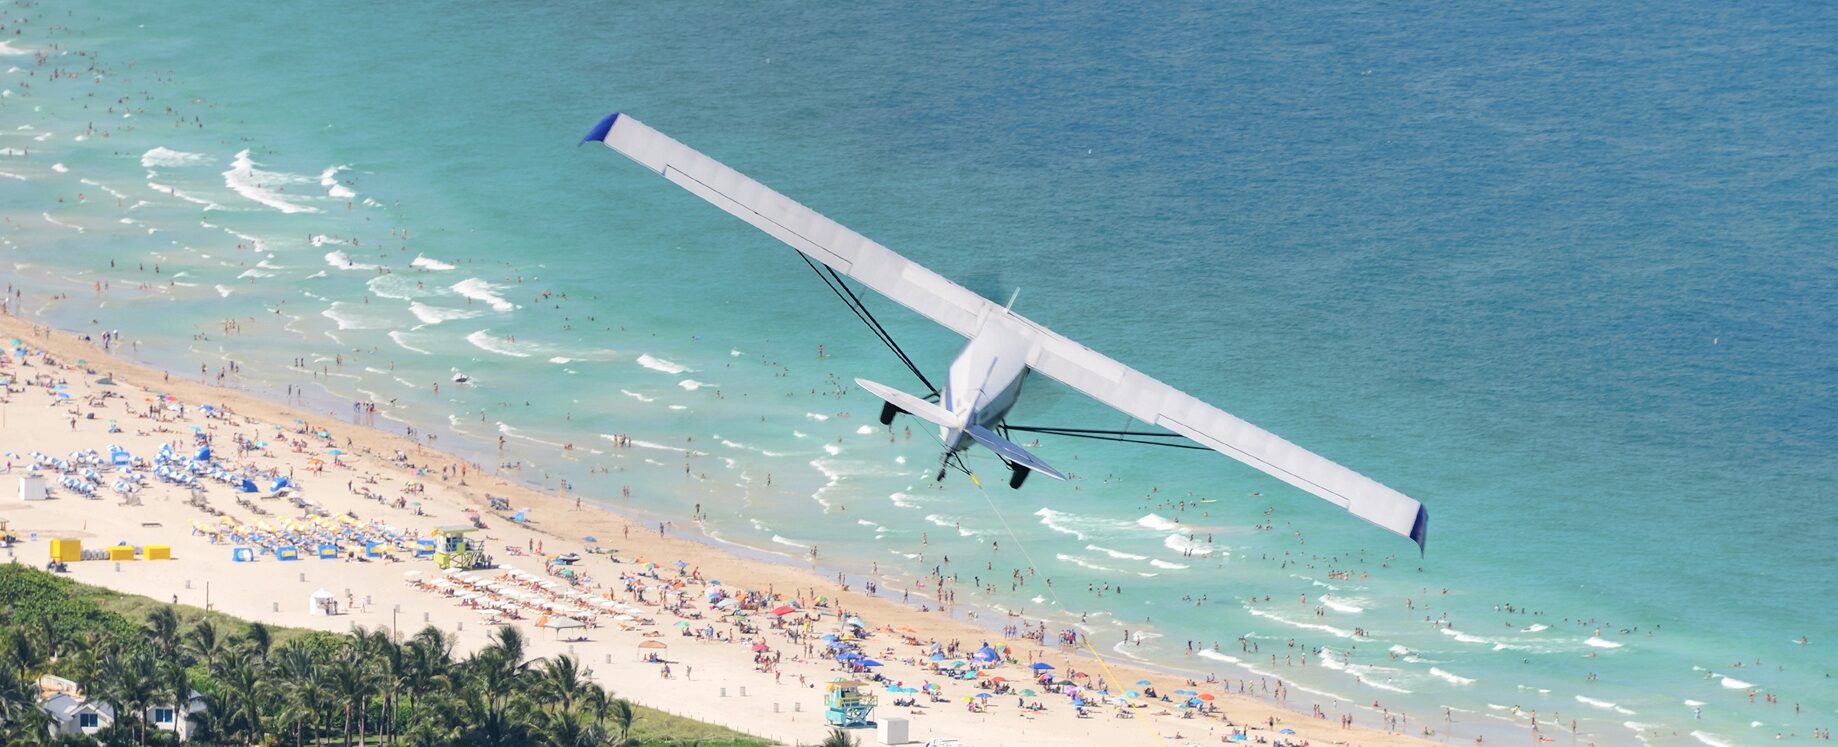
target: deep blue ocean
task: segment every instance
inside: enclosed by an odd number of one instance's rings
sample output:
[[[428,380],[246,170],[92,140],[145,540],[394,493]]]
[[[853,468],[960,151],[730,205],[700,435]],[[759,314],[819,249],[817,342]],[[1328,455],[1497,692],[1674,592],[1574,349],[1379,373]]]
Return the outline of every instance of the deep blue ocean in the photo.
[[[699,503],[709,541],[800,564],[907,588],[950,556],[963,603],[1086,630],[1105,654],[1232,680],[1285,679],[1303,711],[1311,702],[1375,725],[1386,710],[1455,742],[1525,738],[1532,716],[1559,743],[1729,745],[1801,740],[1838,716],[1838,120],[1838,8],[1820,3],[1172,4],[1136,9],[1053,3],[985,7],[900,4],[107,3],[78,0],[6,8],[0,59],[0,265],[26,313],[70,330],[121,330],[144,361],[227,382],[350,417],[352,401],[380,402],[377,427],[437,434],[439,447],[617,510],[688,526]],[[989,492],[957,476],[932,484],[938,446],[925,428],[882,430],[870,395],[837,386],[857,376],[921,388],[788,249],[580,135],[613,110],[624,111],[971,288],[1077,340],[1421,500],[1431,512],[1428,553],[1217,454],[1043,438],[1039,454],[1078,479],[1008,491],[993,456],[972,459]],[[1036,377],[1015,422],[1116,429],[1123,418]],[[870,307],[935,380],[962,340],[881,298]],[[1003,589],[1030,558],[1039,582]]]

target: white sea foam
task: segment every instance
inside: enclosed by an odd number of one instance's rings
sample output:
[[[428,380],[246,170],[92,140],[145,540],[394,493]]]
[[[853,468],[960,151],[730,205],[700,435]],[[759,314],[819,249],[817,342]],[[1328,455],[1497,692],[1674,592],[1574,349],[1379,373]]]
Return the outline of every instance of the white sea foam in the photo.
[[[1345,614],[1356,614],[1364,612],[1364,608],[1348,600],[1342,600],[1328,595],[1324,595],[1319,598],[1320,603],[1329,609]]]
[[[830,455],[833,456],[839,455],[842,451],[840,446],[832,443],[823,444],[823,450]]]
[[[119,201],[124,201],[128,197],[117,191],[108,189],[108,184],[104,184],[92,178],[83,178],[82,183],[102,191],[107,191],[109,197],[113,197]]]
[[[1430,674],[1451,684],[1463,686],[1473,684],[1475,679],[1460,676],[1432,666],[1429,671]]]
[[[1718,736],[1701,731],[1692,731],[1691,736],[1710,747],[1735,747],[1733,744]]]
[[[219,284],[214,286],[215,290],[220,294],[220,297],[227,297],[233,293],[231,289],[224,286],[224,285]]]
[[[1750,689],[1757,687],[1752,683],[1725,676],[1720,681],[1723,687],[1731,689]]]
[[[324,258],[328,265],[336,269],[351,270],[373,271],[379,269],[379,265],[355,262],[343,250],[335,250],[325,254]]]
[[[234,157],[231,168],[223,172],[225,186],[247,199],[285,213],[315,213],[320,212],[317,208],[289,201],[282,193],[286,185],[309,182],[306,178],[284,173],[266,171],[256,168],[258,164],[251,159],[249,149],[243,149]]]
[[[471,318],[479,316],[483,313],[473,310],[458,309],[430,306],[417,301],[410,304],[410,311],[425,324],[434,325],[451,320]]]
[[[913,503],[913,496],[903,492],[896,492],[889,496],[890,500],[896,507],[908,509],[917,509],[920,507]]]
[[[810,419],[818,421],[827,421],[830,417],[827,415],[816,413],[806,412],[805,416]]]
[[[745,355],[743,352],[736,349],[730,349],[730,357],[741,357]]]
[[[1686,706],[1695,708],[1705,705],[1705,702],[1695,700],[1687,699],[1683,701]]]
[[[339,300],[321,312],[323,316],[336,322],[339,330],[362,329],[387,329],[398,325],[376,313],[365,311],[362,304],[355,305]]]
[[[771,538],[774,543],[788,546],[802,548],[810,548],[808,544],[797,542],[776,534]]]
[[[319,185],[327,189],[327,197],[341,199],[349,199],[356,196],[356,193],[338,182],[337,173],[348,168],[343,165],[336,165],[327,168],[319,175]]]
[[[1617,705],[1615,703],[1581,695],[1576,695],[1575,700],[1580,703],[1604,710],[1617,710]]]
[[[386,273],[377,275],[365,283],[371,293],[380,297],[401,300],[409,300],[417,298],[425,298],[445,294],[447,290],[437,287],[429,288],[415,280],[414,276],[403,273]]]
[[[140,163],[145,168],[155,168],[178,167],[207,164],[214,160],[206,154],[179,151],[163,147],[156,147],[145,152],[141,158]]]
[[[503,341],[496,337],[491,335],[489,329],[482,329],[468,335],[465,340],[477,348],[490,352],[511,357],[524,358],[532,357],[530,353],[520,351],[513,348]]]
[[[695,391],[704,387],[714,385],[692,379],[685,379],[678,382],[678,386],[689,391]]]
[[[1540,632],[1549,628],[1548,624],[1536,623],[1521,629],[1521,632],[1531,633]]]
[[[468,278],[449,287],[452,291],[470,299],[489,304],[495,311],[506,312],[516,309],[516,305],[506,300],[495,292],[495,286],[479,278]]]
[[[1140,560],[1147,559],[1147,556],[1132,554],[1095,545],[1086,545],[1085,549],[1104,553],[1115,559]]]
[[[873,426],[863,425],[856,430],[857,435],[873,435],[878,432]]]
[[[691,372],[689,368],[664,359],[658,358],[646,353],[640,355],[637,359],[638,363],[645,368],[673,375]]]
[[[1337,637],[1350,639],[1355,636],[1351,631],[1328,625],[1293,621],[1256,607],[1248,606],[1246,608],[1251,614],[1294,627],[1325,632]]]
[[[1171,520],[1153,513],[1147,515],[1138,519],[1136,523],[1146,528],[1159,531],[1168,531],[1180,528],[1179,522]]]
[[[1585,640],[1586,645],[1602,648],[1613,649],[1623,647],[1622,643],[1610,641],[1597,637],[1592,637]]]
[[[41,216],[47,221],[55,225],[65,228],[72,229],[80,233],[86,232],[82,227],[60,221],[47,212],[41,213]]]
[[[263,271],[256,269],[247,269],[238,275],[236,279],[250,278],[257,279],[261,278],[274,277],[273,273]]]
[[[646,396],[642,394],[628,390],[620,389],[621,393],[638,400],[642,402],[651,402],[655,401],[655,398]]]
[[[1160,568],[1173,570],[1186,569],[1190,566],[1157,559],[1151,559],[1150,564],[1155,567]]]
[[[548,359],[548,362],[555,364],[567,364],[575,361],[573,359],[561,356],[555,356]]]
[[[1056,555],[1056,559],[1066,562],[1091,570],[1112,573],[1123,573],[1120,569],[1112,568],[1087,561],[1076,557],[1061,553]]]
[[[1215,546],[1194,540],[1183,534],[1171,534],[1164,538],[1164,546],[1174,551],[1193,556],[1211,556],[1215,551]],[[1223,549],[1218,551],[1224,553]]]
[[[418,267],[429,270],[438,271],[455,270],[455,265],[428,258],[423,255],[418,254],[416,258],[411,262],[411,266]]]
[[[148,181],[147,185],[149,189],[166,194],[191,203],[205,206],[205,210],[223,210],[222,206],[208,199],[196,197],[177,189],[177,188]]]
[[[51,167],[54,172],[61,173],[67,173],[69,170],[63,163],[54,163],[52,167]]]

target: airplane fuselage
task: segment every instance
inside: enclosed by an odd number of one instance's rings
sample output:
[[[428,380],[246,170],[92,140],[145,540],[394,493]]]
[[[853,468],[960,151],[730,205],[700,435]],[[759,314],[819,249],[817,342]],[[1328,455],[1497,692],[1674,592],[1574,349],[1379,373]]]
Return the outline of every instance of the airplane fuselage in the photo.
[[[940,403],[945,409],[960,416],[962,422],[992,429],[1004,419],[1017,401],[1028,367],[1029,339],[1010,330],[998,320],[990,320],[966,345],[951,365]],[[941,427],[940,436],[947,449],[954,452],[964,450],[976,442],[960,428]]]

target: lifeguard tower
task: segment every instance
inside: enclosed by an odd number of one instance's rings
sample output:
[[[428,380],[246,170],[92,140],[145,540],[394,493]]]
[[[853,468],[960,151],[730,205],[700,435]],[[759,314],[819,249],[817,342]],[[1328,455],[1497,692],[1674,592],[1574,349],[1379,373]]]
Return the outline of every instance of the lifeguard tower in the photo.
[[[478,529],[470,525],[454,525],[435,528],[434,533],[439,541],[439,546],[432,558],[440,569],[456,568],[460,569],[489,568],[492,564],[491,558],[484,553],[484,543],[467,539],[467,535]]]
[[[825,696],[826,713],[825,717],[828,724],[843,728],[864,728],[873,726],[870,715],[877,703],[877,697],[863,682],[851,680],[836,680],[828,684]]]

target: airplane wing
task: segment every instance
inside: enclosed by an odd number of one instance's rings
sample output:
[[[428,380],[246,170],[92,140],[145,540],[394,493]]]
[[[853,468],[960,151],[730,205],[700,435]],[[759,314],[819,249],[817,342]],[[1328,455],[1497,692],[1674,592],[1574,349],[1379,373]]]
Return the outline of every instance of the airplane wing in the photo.
[[[600,122],[581,142],[599,141],[707,201],[884,296],[966,337],[974,335],[985,309],[995,304],[713,159],[626,115],[615,113]]]
[[[1425,546],[1428,514],[1419,501],[1311,452],[1086,347],[998,305],[626,115],[615,113],[602,120],[581,142],[599,141],[718,207],[768,233],[815,260],[967,338],[995,319],[1033,338],[1030,367],[1140,421],[1168,429],[1339,506],[1361,518]]]

